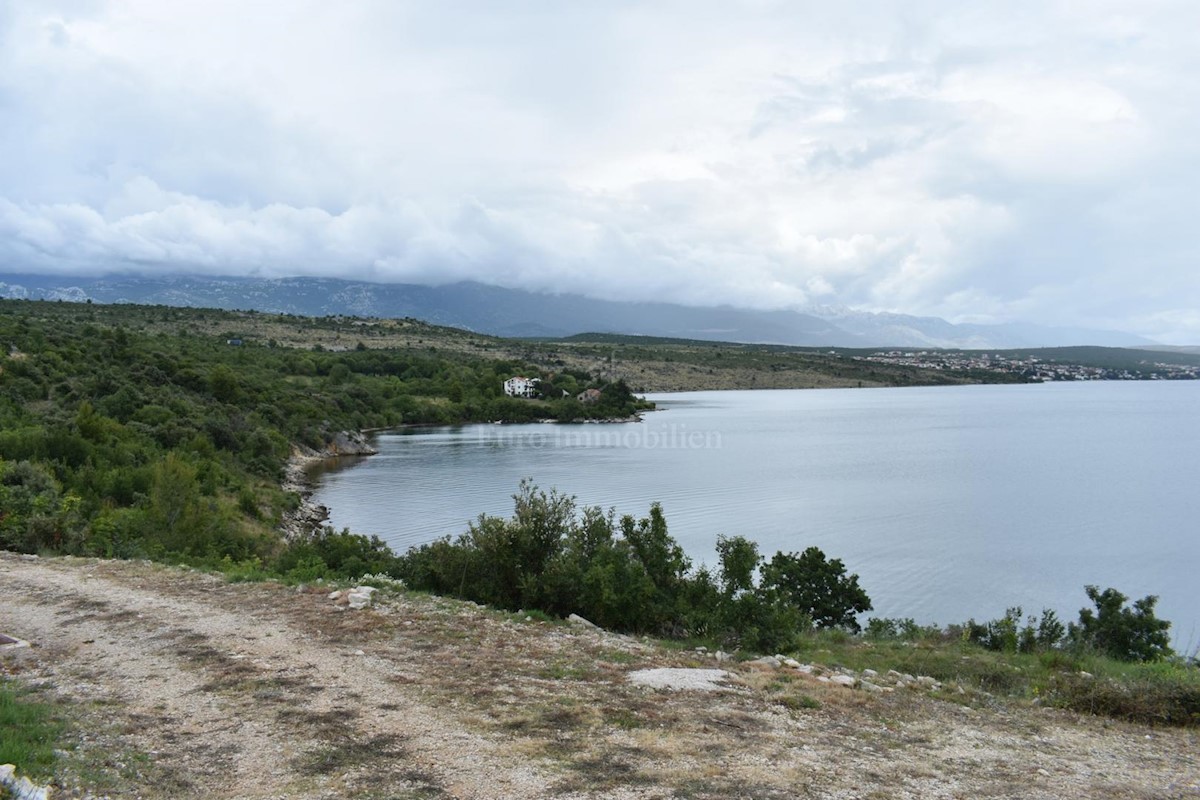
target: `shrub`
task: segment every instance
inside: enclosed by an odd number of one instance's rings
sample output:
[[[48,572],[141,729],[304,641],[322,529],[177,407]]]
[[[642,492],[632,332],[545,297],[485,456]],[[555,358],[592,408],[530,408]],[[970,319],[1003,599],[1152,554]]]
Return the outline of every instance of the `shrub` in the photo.
[[[1158,597],[1151,595],[1136,601],[1131,609],[1125,606],[1127,596],[1110,587],[1102,592],[1097,587],[1088,585],[1085,590],[1096,611],[1086,608],[1080,610],[1079,625],[1071,624],[1068,637],[1075,646],[1106,654],[1119,660],[1132,661],[1153,661],[1172,655],[1168,633],[1171,622],[1155,618],[1154,610]]]
[[[763,567],[762,581],[764,589],[809,618],[819,628],[844,628],[856,632],[861,629],[855,615],[872,609],[872,604],[866,592],[859,586],[857,574],[847,575],[845,567],[840,559],[828,559],[818,547],[809,547],[799,555],[792,553],[778,553]]]

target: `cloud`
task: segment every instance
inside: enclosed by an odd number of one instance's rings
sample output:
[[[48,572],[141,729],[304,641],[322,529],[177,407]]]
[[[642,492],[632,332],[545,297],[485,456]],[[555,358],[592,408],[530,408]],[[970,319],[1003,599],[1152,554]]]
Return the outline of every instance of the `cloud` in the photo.
[[[0,5],[0,256],[6,269],[62,273],[116,271],[337,275],[383,280],[437,282],[474,278],[506,285],[615,298],[795,308],[811,302],[970,319],[1112,326],[1179,341],[1200,341],[1200,286],[1190,205],[1200,163],[1198,59],[1187,34],[1200,23],[1200,8],[1178,1],[1131,9],[1127,4],[917,2],[888,12],[871,3],[574,3],[555,6],[469,2],[254,3],[97,0],[90,2]]]

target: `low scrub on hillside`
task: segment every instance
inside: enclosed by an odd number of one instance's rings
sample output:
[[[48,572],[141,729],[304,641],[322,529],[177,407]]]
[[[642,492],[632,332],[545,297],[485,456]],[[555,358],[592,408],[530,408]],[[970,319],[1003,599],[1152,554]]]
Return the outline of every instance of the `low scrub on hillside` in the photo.
[[[549,400],[535,401],[505,396],[502,381],[515,374],[542,374],[524,362],[413,347],[388,350],[356,348],[338,352],[284,348],[238,336],[195,335],[187,325],[211,317],[235,324],[237,315],[214,311],[0,301],[0,548],[20,551],[163,559],[198,564],[273,562],[284,548],[276,527],[299,499],[279,489],[283,468],[295,445],[321,450],[341,431],[415,424],[451,424],[474,421],[628,417],[642,405],[623,383],[597,380],[581,371],[544,374]],[[584,405],[571,392],[598,388],[596,401]],[[177,333],[161,332],[178,321]]]

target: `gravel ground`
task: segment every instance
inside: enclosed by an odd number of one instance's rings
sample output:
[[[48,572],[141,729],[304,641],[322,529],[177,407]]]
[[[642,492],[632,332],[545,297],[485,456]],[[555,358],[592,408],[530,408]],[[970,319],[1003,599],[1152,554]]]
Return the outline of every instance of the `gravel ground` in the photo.
[[[375,609],[341,611],[327,596],[330,587],[299,589],[271,584],[229,584],[219,577],[142,563],[30,558],[0,553],[0,632],[30,641],[33,647],[0,653],[0,668],[65,705],[71,719],[71,745],[62,759],[55,797],[77,798],[861,798],[1200,798],[1200,743],[1194,731],[1140,727],[1043,709],[1016,707],[972,708],[912,692],[868,694],[754,664],[721,664],[730,673],[712,692],[637,685],[626,678],[632,671],[714,667],[697,655],[599,631],[548,624],[437,598],[382,593]]]

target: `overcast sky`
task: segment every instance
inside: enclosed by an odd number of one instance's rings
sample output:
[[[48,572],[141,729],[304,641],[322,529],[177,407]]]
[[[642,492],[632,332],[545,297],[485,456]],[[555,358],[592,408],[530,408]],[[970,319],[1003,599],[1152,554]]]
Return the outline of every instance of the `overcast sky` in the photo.
[[[1176,343],[1200,343],[1200,2],[998,2],[748,2],[400,2],[132,1],[0,2],[0,271],[69,274],[120,272],[335,276],[426,283],[473,278],[512,287],[579,292],[601,297],[779,308],[819,304],[942,316],[955,321],[1028,321],[1121,329]]]

